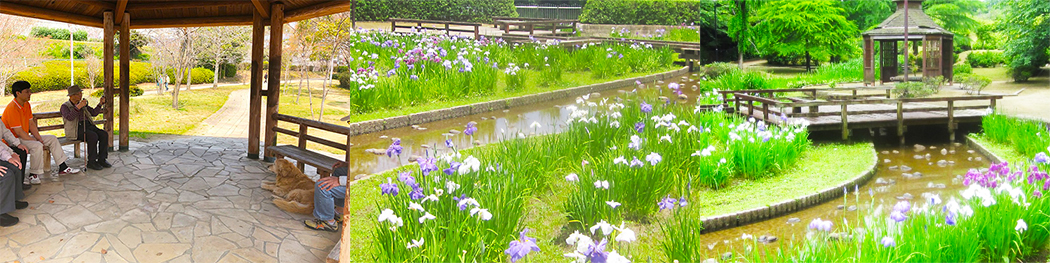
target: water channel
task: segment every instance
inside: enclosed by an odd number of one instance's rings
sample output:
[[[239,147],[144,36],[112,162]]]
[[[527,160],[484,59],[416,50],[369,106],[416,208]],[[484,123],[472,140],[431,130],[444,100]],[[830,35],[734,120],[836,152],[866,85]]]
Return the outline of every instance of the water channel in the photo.
[[[930,194],[937,194],[945,201],[963,189],[962,176],[968,169],[987,167],[989,163],[982,155],[963,144],[947,142],[947,136],[934,136],[943,140],[923,141],[925,149],[918,149],[912,144],[900,147],[894,138],[882,143],[875,137],[879,161],[876,173],[871,180],[858,189],[847,189],[850,193],[845,197],[796,212],[760,222],[704,234],[704,245],[715,255],[739,249],[755,241],[740,238],[748,234],[757,239],[761,236],[775,236],[779,240],[766,245],[778,246],[787,240],[800,238],[806,235],[808,223],[815,218],[834,221],[838,232],[846,231],[840,226],[845,219],[853,226],[873,209],[882,206],[887,210],[900,200],[908,200],[917,204],[925,202]],[[498,111],[438,121],[414,127],[405,127],[356,136],[351,140],[357,150],[351,153],[350,175],[379,173],[409,162],[413,155],[422,155],[424,148],[446,150],[445,139],[451,139],[458,148],[468,148],[474,144],[470,137],[450,130],[462,130],[468,122],[476,122],[478,130],[472,138],[483,144],[497,142],[506,136],[514,136],[519,132],[541,134],[560,132],[570,112],[562,106],[576,104],[576,98],[566,98]],[[685,75],[656,83],[644,83],[648,92],[671,96],[671,92],[665,87],[672,82],[680,83],[689,99],[676,102],[685,105],[693,104],[700,92],[690,89],[699,81],[689,78],[696,75]],[[399,157],[388,158],[384,153],[393,138],[400,138],[405,152]],[[634,85],[618,89],[610,90],[592,96],[591,101],[614,97],[624,92],[639,89]],[[529,127],[534,122],[541,124],[539,128]],[[384,151],[382,155],[373,152]]]

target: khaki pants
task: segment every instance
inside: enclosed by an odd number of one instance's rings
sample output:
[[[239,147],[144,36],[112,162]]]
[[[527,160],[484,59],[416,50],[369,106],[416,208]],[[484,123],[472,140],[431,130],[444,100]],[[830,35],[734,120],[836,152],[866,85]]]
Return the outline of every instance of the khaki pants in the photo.
[[[52,158],[57,165],[65,162],[67,158],[56,136],[52,135],[41,135],[43,141],[36,141],[22,140],[22,144],[26,145],[29,150],[29,160],[30,164],[29,169],[29,174],[42,175],[44,166],[43,162],[46,158],[43,153],[43,147],[48,147]]]

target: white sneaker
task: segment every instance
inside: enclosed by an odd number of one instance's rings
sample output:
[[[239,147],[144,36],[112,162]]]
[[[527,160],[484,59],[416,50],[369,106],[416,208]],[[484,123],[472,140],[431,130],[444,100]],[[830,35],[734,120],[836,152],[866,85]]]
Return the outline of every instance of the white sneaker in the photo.
[[[75,168],[71,167],[67,167],[67,168],[59,172],[59,175],[68,174],[73,174],[78,173],[82,170]]]
[[[34,175],[32,174],[27,177],[27,178],[30,184],[37,185],[41,184],[41,181],[38,175]]]

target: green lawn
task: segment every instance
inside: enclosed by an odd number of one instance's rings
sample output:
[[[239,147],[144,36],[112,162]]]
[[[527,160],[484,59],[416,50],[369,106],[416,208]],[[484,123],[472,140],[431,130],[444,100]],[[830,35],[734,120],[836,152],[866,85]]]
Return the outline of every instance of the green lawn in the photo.
[[[970,134],[969,137],[981,145],[990,152],[1008,162],[1012,164],[1022,163],[1030,160],[1026,158],[1012,146],[996,142],[988,139],[982,134]]]
[[[711,216],[763,206],[794,198],[837,185],[863,173],[874,164],[876,153],[871,142],[850,144],[828,144],[816,145],[804,154],[797,167],[787,169],[780,175],[757,180],[740,180],[721,190],[697,190],[692,196],[690,205],[699,207],[704,216]],[[566,260],[562,230],[568,223],[563,209],[571,186],[566,182],[552,183],[550,190],[532,196],[527,208],[528,214],[524,220],[525,227],[532,229],[530,236],[535,237],[542,250],[528,257],[533,262],[558,262]],[[348,196],[355,196],[359,202],[351,202],[347,209],[350,216],[344,231],[348,240],[369,240],[377,211],[376,204],[381,196],[377,186],[388,178],[395,176],[395,172],[386,172],[365,180],[361,180],[348,187]],[[652,259],[655,263],[664,261],[664,255],[659,246],[660,234],[657,224],[628,222],[628,227],[638,232],[638,241],[631,246],[633,258],[640,260]],[[361,242],[349,251],[344,251],[352,261],[371,261],[372,242]],[[556,171],[551,175],[560,178],[561,174]]]

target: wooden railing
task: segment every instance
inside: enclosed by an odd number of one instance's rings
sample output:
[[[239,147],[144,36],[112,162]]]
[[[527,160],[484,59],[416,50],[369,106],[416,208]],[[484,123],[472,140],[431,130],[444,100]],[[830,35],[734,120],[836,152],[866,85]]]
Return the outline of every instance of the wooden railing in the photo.
[[[297,147],[307,151],[307,143],[312,142],[337,149],[346,152],[342,161],[349,161],[351,143],[350,128],[348,127],[302,118],[280,114],[274,114],[274,119],[279,122],[285,122],[294,124],[298,126],[298,130],[290,130],[276,126],[272,128],[276,132],[292,136],[297,138]],[[310,130],[312,128],[346,136],[345,142],[337,142],[317,136],[311,135]],[[298,165],[301,171],[304,167],[304,162],[299,162]],[[316,167],[319,169],[331,169],[331,167]],[[297,160],[296,156],[289,156]]]
[[[33,113],[35,119],[39,120],[54,119],[56,118],[61,119],[62,117],[61,112],[57,111],[51,112]],[[43,126],[38,126],[38,130],[43,131],[60,130],[64,129],[64,124],[59,124]],[[95,124],[103,124],[107,121],[104,119],[94,121]]]
[[[956,111],[995,108],[997,100],[1003,99],[1003,95],[958,96],[946,97],[918,98],[890,98],[889,89],[885,98],[863,98],[857,99],[856,90],[869,90],[873,88],[840,88],[836,89],[797,89],[722,91],[724,102],[728,109],[730,100],[733,104],[732,109],[741,113],[767,122],[778,123],[779,121],[770,118],[771,112],[774,118],[779,118],[778,114],[791,118],[803,117],[840,116],[843,139],[847,139],[849,135],[849,115],[860,115],[896,113],[898,132],[903,141],[903,136],[905,125],[904,113],[911,112],[946,112],[949,132],[953,140],[956,127],[955,120]],[[791,101],[783,101],[773,97],[774,93],[798,92],[807,93],[816,98],[819,91],[834,91],[850,90],[854,92],[853,99],[837,100],[809,100],[793,98],[783,98]],[[896,109],[856,110],[851,111],[848,107],[858,105],[896,105]],[[944,102],[947,106],[912,105],[916,107],[904,108],[905,103],[927,103],[929,102]],[[984,105],[956,106],[957,101],[983,101],[989,101]],[[820,112],[820,106],[839,106],[840,110],[836,112]],[[800,111],[804,107],[809,108],[807,112]],[[789,112],[784,110],[788,108],[793,109]],[[756,110],[761,115],[755,115]],[[732,95],[731,101],[727,96]]]
[[[529,35],[534,35],[537,30],[547,30],[551,31],[551,35],[559,35],[561,29],[575,29],[579,21],[578,20],[564,19],[527,18],[517,17],[493,17],[493,23],[495,27],[503,30],[506,35],[513,31],[529,32]]]
[[[421,29],[443,31],[445,31],[448,36],[453,32],[473,33],[475,39],[479,39],[481,23],[449,21],[425,20],[411,19],[391,18],[387,20],[391,22],[391,32],[396,32],[398,28],[409,29]],[[473,29],[455,28],[451,26],[457,26],[471,28]],[[400,25],[397,23],[407,23],[411,25]]]

